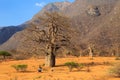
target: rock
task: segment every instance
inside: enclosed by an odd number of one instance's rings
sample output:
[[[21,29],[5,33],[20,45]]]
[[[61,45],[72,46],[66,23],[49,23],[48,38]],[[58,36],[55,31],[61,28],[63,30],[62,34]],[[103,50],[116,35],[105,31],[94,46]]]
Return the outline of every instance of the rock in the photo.
[[[93,6],[89,6],[87,10],[87,14],[91,16],[100,16],[100,12],[98,8],[99,7]]]

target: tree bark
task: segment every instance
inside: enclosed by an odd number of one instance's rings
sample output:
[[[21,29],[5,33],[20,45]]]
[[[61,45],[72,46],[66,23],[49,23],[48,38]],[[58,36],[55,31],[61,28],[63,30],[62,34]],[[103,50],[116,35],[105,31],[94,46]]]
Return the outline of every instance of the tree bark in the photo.
[[[55,56],[52,52],[51,54],[47,54],[45,58],[45,66],[50,67],[54,67],[55,65],[56,59],[55,61]]]

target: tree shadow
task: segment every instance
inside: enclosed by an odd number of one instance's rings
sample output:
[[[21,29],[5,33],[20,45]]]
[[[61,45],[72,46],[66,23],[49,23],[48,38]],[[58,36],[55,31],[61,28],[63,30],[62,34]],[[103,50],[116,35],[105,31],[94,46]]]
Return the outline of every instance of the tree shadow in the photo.
[[[34,73],[38,71],[36,71],[18,71],[15,73]]]
[[[70,72],[89,72],[86,70],[73,70]],[[90,72],[91,72],[91,71],[90,70]]]
[[[62,67],[66,65],[62,64],[61,65],[57,65],[54,67]]]

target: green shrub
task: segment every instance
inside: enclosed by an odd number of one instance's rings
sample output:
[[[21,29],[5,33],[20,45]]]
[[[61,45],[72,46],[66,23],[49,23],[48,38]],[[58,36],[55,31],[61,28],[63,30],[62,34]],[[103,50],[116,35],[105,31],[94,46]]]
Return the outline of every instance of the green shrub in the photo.
[[[4,56],[3,57],[5,60],[6,56],[12,56],[9,52],[5,51],[0,51],[0,56]]]
[[[25,72],[28,66],[25,64],[20,64],[16,65],[12,65],[12,66],[16,71],[21,72]]]
[[[120,77],[120,63],[115,64],[110,70],[110,73],[111,75]]]
[[[66,66],[68,67],[70,72],[71,72],[73,68],[75,68],[79,69],[79,70],[83,68],[83,64],[79,64],[74,62],[66,62],[65,65]]]
[[[80,70],[85,66],[82,64],[78,64],[78,66],[76,67],[79,71]]]
[[[72,71],[72,69],[78,66],[78,64],[74,62],[66,62],[65,65],[66,66],[68,67],[70,72]]]

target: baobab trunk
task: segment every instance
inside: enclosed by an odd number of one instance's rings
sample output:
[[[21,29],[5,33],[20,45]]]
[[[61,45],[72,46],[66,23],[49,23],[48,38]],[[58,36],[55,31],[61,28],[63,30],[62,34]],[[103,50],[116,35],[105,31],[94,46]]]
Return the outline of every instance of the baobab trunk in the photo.
[[[45,56],[45,66],[50,67],[54,67],[55,65],[56,60],[55,59],[55,55],[52,53],[48,54]]]

